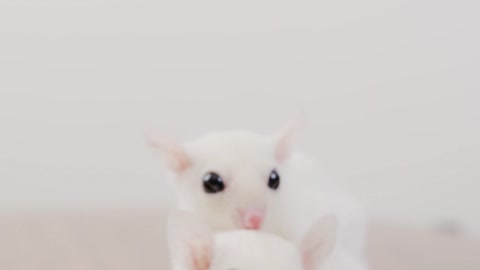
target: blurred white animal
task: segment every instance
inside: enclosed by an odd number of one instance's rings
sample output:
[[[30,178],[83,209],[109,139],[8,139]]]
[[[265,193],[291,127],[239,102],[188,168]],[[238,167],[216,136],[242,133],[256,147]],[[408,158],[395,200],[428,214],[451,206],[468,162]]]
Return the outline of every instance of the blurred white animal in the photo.
[[[366,269],[363,262],[363,255],[365,220],[360,207],[331,181],[321,173],[316,163],[301,153],[291,153],[291,143],[295,128],[291,127],[273,136],[260,135],[245,131],[212,132],[182,145],[153,136],[149,138],[151,144],[162,152],[166,159],[171,179],[175,189],[179,208],[197,214],[216,231],[239,229],[261,230],[279,235],[290,241],[298,242],[309,227],[320,217],[331,213],[337,216],[339,224],[338,241],[332,259],[336,261],[337,269],[346,270],[357,270]]]
[[[303,237],[299,247],[275,235],[257,231],[237,230],[215,233],[211,232],[208,226],[191,214],[176,210],[169,218],[167,233],[169,248],[173,270],[309,270],[324,270],[331,269],[325,262],[334,245],[335,239],[336,221],[333,216],[328,216],[321,219],[314,224]]]
[[[292,241],[299,241],[303,234],[318,217],[327,215],[331,213],[335,214],[339,221],[338,236],[338,242],[333,253],[331,260],[335,262],[335,269],[350,270],[368,270],[364,257],[367,220],[362,206],[355,201],[345,193],[327,176],[318,168],[318,162],[299,152],[293,154],[289,161],[289,165],[283,174],[287,180],[283,182],[283,189],[278,191],[278,201],[270,206],[270,213],[264,223],[263,230],[274,232]]]

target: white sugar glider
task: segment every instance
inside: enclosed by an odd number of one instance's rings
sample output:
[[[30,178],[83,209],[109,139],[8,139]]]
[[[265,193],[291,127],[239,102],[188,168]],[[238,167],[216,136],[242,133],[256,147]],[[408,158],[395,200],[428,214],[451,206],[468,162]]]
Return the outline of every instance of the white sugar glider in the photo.
[[[332,257],[338,258],[337,269],[346,270],[364,270],[363,253],[365,227],[365,218],[358,204],[337,187],[330,179],[324,176],[315,161],[301,153],[292,151],[292,137],[297,127],[292,126],[277,134],[270,136],[239,130],[209,133],[182,145],[153,136],[149,136],[149,142],[162,153],[166,160],[171,181],[175,187],[178,208],[187,211],[195,213],[202,218],[216,231],[240,229],[260,230],[276,234],[296,243],[318,217],[331,213],[337,216],[339,225],[338,232],[338,242]]]
[[[321,218],[311,226],[298,245],[273,234],[251,230],[233,230],[215,233],[211,231],[208,225],[192,214],[181,211],[174,211],[169,217],[167,228],[167,235],[171,265],[173,270],[265,270],[269,269],[282,270],[334,270],[325,260],[331,252],[335,243],[336,229],[336,218],[332,215]]]

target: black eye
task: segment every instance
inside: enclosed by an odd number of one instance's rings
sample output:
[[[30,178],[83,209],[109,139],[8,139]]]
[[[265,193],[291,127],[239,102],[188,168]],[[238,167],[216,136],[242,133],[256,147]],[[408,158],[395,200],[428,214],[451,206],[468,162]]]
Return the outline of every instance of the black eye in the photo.
[[[210,173],[205,174],[203,178],[203,183],[204,191],[207,193],[217,193],[223,191],[225,187],[224,183],[222,179],[218,174],[213,172],[208,172]]]
[[[278,189],[278,188],[280,184],[280,177],[276,171],[277,170],[273,170],[270,174],[268,184],[269,187],[274,190]]]

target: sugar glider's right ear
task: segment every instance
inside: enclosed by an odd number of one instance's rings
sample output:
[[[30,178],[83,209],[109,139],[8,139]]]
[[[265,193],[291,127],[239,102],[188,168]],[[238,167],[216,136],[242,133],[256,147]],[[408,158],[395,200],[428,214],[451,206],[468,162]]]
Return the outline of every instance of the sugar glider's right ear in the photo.
[[[182,172],[191,166],[191,160],[190,158],[181,145],[174,141],[163,138],[160,136],[156,135],[152,132],[148,132],[146,135],[146,139],[149,145],[160,152],[165,158],[167,163],[168,168],[177,174]]]
[[[274,139],[275,141],[275,153],[277,161],[284,162],[288,157],[291,153],[293,141],[293,138],[298,132],[304,124],[305,118],[303,112],[299,117],[293,120],[280,132],[276,134]]]
[[[176,210],[169,215],[167,227],[167,239],[172,263],[177,269],[200,270],[208,270],[212,262],[214,251],[214,241],[213,234],[209,227],[198,218],[192,214],[182,211]]]

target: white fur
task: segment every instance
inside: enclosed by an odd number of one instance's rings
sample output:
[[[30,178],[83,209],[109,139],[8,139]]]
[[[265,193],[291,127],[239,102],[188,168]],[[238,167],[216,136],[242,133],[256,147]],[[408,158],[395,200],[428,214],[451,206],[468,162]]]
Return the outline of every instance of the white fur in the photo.
[[[266,218],[262,230],[273,233],[292,241],[298,242],[300,238],[316,219],[330,213],[336,214],[339,222],[338,243],[331,260],[341,270],[356,270],[365,269],[363,261],[363,251],[365,228],[365,219],[360,206],[335,185],[329,178],[322,174],[315,161],[300,153],[291,153],[289,140],[292,132],[284,132],[274,136],[264,136],[245,131],[228,131],[207,134],[182,146],[176,145],[173,148],[170,141],[168,147],[161,147],[166,143],[154,138],[154,144],[158,146],[170,160],[179,161],[172,169],[172,182],[175,186],[179,208],[196,214],[204,219],[216,232],[241,228],[237,208],[262,207],[266,208]],[[203,191],[201,176],[210,171],[214,171],[221,175],[226,184],[225,190],[217,194],[208,194]],[[268,188],[267,183],[270,172],[275,168],[281,177],[280,188],[275,191]],[[279,158],[279,154],[288,156]]]
[[[233,230],[214,234],[198,219],[187,213],[179,211],[173,213],[169,219],[168,233],[169,247],[172,262],[173,270],[264,270],[268,269],[283,270],[307,270],[320,269],[325,270],[330,269],[325,261],[333,247],[336,226],[335,219],[331,217],[320,219],[310,230],[298,246],[275,235],[257,231]]]
[[[364,259],[366,226],[366,217],[363,209],[360,205],[344,192],[327,176],[318,168],[318,163],[304,154],[298,152],[293,154],[289,161],[288,168],[284,173],[284,189],[280,190],[278,204],[272,206],[272,214],[264,226],[264,230],[273,231],[293,241],[298,241],[304,232],[318,217],[331,213],[335,214],[339,220],[338,241],[332,259],[335,263],[336,269],[349,270],[358,270],[367,269]]]

